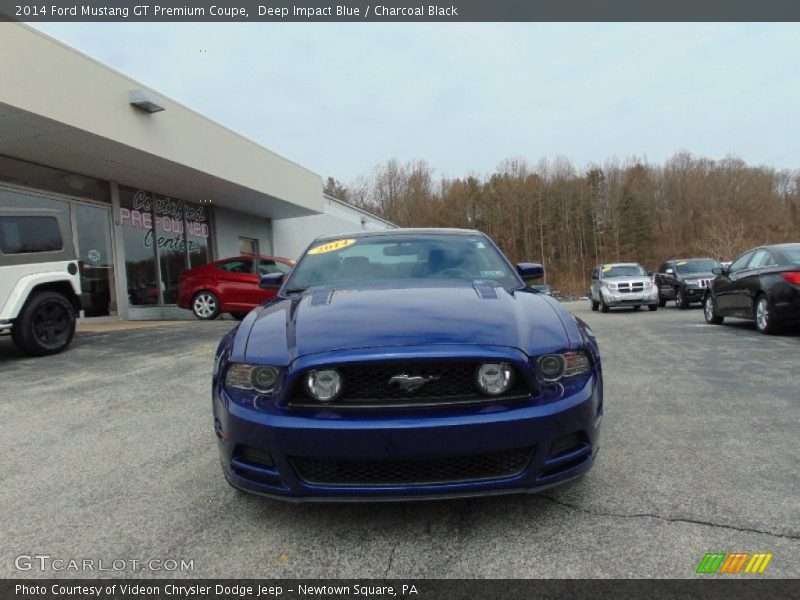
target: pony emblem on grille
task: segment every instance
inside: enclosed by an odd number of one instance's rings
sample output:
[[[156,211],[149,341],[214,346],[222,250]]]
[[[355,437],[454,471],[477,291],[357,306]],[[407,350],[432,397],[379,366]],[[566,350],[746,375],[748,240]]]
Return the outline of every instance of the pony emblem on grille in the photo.
[[[391,377],[387,384],[391,386],[395,385],[399,386],[402,391],[409,392],[413,392],[431,381],[440,379],[439,376],[432,375],[427,377],[423,376],[411,376],[407,374],[401,374]]]

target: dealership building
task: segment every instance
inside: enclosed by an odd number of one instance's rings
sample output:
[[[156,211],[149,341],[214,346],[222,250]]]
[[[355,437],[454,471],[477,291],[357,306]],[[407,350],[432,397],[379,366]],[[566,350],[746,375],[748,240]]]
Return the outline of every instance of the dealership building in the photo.
[[[182,271],[226,256],[253,253],[296,258],[317,235],[390,228],[394,225],[324,194],[321,177],[81,53],[25,25],[0,22],[0,207],[55,208],[64,212],[73,231],[84,290],[88,296],[84,318],[141,319],[186,318],[190,313],[175,307],[178,278]]]

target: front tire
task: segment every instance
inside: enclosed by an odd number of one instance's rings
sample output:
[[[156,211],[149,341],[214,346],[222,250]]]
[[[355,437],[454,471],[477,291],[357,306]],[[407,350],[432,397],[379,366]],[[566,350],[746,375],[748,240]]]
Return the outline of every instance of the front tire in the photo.
[[[761,333],[769,335],[777,333],[780,328],[773,317],[771,308],[767,297],[763,293],[757,297],[754,308],[756,329]]]
[[[609,308],[609,307],[601,296],[600,305],[600,311],[603,313],[608,313],[610,309]]]
[[[649,305],[648,304],[648,309],[650,312],[654,312],[659,308],[660,304],[659,305],[653,304]]]
[[[658,307],[662,308],[666,306],[667,300],[661,296],[660,292],[659,294],[658,299]]]
[[[32,356],[40,356],[54,354],[62,351],[70,344],[75,332],[77,316],[73,304],[63,295],[56,292],[39,292],[30,298],[20,313],[11,330],[12,339],[21,351]]]
[[[688,308],[689,304],[685,297],[681,288],[677,288],[675,292],[675,303],[677,308],[684,310]]]
[[[632,307],[634,311],[639,311],[641,309],[641,305],[636,305]]]
[[[718,315],[712,294],[708,293],[706,296],[704,303],[704,315],[707,323],[717,325],[722,323],[724,318]]]
[[[220,305],[218,297],[214,293],[207,291],[200,291],[192,298],[191,305],[191,309],[196,318],[203,320],[214,320],[220,313]]]
[[[591,310],[593,311],[597,311],[600,305],[600,303],[596,301],[592,300],[591,303]]]

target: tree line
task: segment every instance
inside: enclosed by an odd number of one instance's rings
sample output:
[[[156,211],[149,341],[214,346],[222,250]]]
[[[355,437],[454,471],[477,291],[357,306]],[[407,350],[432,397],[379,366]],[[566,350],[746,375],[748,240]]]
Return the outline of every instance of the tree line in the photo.
[[[488,176],[471,175],[463,178],[436,177],[434,168],[422,160],[400,163],[395,158],[377,166],[372,173],[346,185],[329,176],[324,191],[403,227],[456,227],[478,229],[492,237],[512,261],[543,262],[551,288],[567,293],[584,293],[588,287],[590,269],[599,262],[638,261],[651,271],[670,258],[710,256],[720,260],[731,260],[746,249],[763,243],[800,242],[800,171],[778,170],[763,166],[751,166],[734,156],[717,161],[678,151],[661,166],[636,159],[592,164],[580,171],[567,158],[542,159],[533,165],[520,158],[507,160]]]

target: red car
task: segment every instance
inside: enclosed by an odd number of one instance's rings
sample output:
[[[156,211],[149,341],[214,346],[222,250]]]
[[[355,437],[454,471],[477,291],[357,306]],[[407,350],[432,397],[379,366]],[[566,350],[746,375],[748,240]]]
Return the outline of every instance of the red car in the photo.
[[[191,310],[198,319],[205,320],[215,319],[220,313],[230,313],[234,318],[241,319],[251,310],[276,294],[276,290],[262,290],[258,285],[261,275],[273,273],[289,273],[293,267],[294,261],[284,258],[268,256],[246,255],[223,259],[182,272],[179,279],[178,292],[178,306]]]

